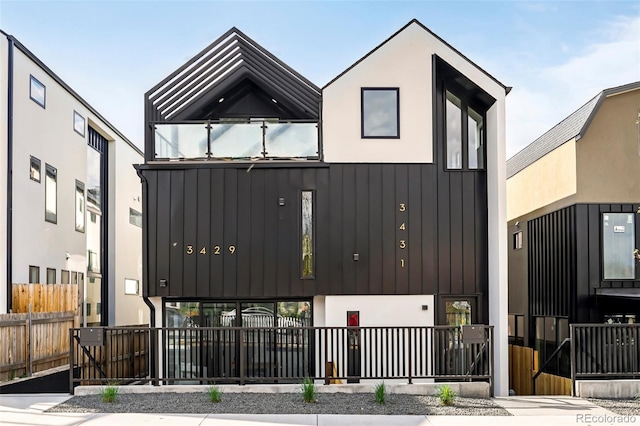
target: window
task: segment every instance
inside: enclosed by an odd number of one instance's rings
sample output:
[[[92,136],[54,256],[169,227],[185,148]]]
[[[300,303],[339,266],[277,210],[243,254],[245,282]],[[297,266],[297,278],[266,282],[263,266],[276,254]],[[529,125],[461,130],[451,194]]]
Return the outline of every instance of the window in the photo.
[[[41,180],[40,176],[41,164],[40,160],[38,158],[31,156],[30,159],[30,179],[39,183]]]
[[[130,223],[138,227],[141,227],[142,223],[142,214],[136,210],[130,207],[129,211],[130,215],[129,217]]]
[[[602,217],[603,255],[603,274],[605,280],[612,279],[618,280],[635,279],[635,260],[633,255],[635,242],[635,238],[634,213],[604,213]]]
[[[302,233],[301,244],[302,278],[314,278],[314,255],[313,220],[313,191],[301,191],[301,235]]]
[[[71,274],[71,284],[74,285],[78,283],[77,276],[78,273],[74,271],[72,271]]]
[[[61,270],[61,284],[70,284],[70,272],[66,270]]]
[[[470,170],[485,169],[485,136],[484,115],[468,105],[468,101],[464,97],[458,96],[447,90],[445,98],[445,121],[446,143],[446,159],[447,169]]]
[[[86,303],[86,316],[90,316],[91,314],[91,303]]]
[[[524,346],[524,315],[510,314],[508,316],[508,330],[509,344]]]
[[[29,283],[39,283],[40,281],[40,268],[37,266],[29,266]]]
[[[130,279],[125,278],[125,294],[130,295],[138,295],[139,291],[139,282],[138,280]]]
[[[362,88],[361,93],[361,134],[362,138],[399,138],[400,134],[399,115],[399,88]]]
[[[45,86],[33,76],[30,76],[30,98],[39,105],[45,109],[46,90]]]
[[[57,170],[48,164],[46,164],[45,189],[45,220],[52,223],[57,223]]]
[[[83,232],[85,231],[85,188],[84,183],[80,182],[76,180],[75,183],[75,227],[76,231]]]
[[[518,249],[522,249],[523,245],[523,231],[519,231],[513,234],[513,249],[518,250]]]
[[[47,284],[55,284],[56,282],[56,269],[51,268],[47,268]]]
[[[83,137],[85,136],[85,118],[76,111],[74,111],[73,118],[73,128],[76,133]]]

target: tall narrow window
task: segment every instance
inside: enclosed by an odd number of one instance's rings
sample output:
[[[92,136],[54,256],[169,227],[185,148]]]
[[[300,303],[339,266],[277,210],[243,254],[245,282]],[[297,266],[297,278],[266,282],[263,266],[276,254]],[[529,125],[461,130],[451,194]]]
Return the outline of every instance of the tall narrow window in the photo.
[[[513,234],[513,249],[518,250],[518,249],[522,249],[523,245],[523,231],[519,231]]]
[[[302,278],[314,278],[314,256],[313,249],[314,245],[313,230],[313,191],[301,191],[301,202],[301,223],[302,239],[301,243],[302,251]]]
[[[136,210],[132,208],[130,208],[130,224],[132,224],[138,227],[142,227],[142,214]]]
[[[361,109],[362,113],[361,122],[361,138],[399,138],[400,134],[399,117],[399,88],[362,88],[361,93]]]
[[[483,138],[484,132],[484,124],[482,115],[470,108],[468,110],[468,169],[484,169],[484,142]]]
[[[449,92],[447,90],[446,95],[446,132],[447,154],[447,169],[462,169],[462,131],[461,127],[462,121],[462,117],[461,100]]]
[[[30,159],[30,179],[35,181],[39,183],[41,179],[40,176],[41,162],[38,158],[31,156]]]
[[[78,113],[79,112],[74,111],[73,118],[73,125],[74,131],[84,138],[85,135],[85,120],[83,116]]]
[[[46,95],[46,87],[39,81],[34,77],[30,75],[30,98],[39,105],[45,109]]]
[[[635,279],[635,272],[636,268],[633,254],[635,241],[634,213],[604,213],[602,233],[603,237],[603,275],[604,279],[618,279],[622,280],[631,279]]]
[[[61,284],[70,284],[70,272],[66,270],[61,270]]]
[[[76,180],[75,187],[75,227],[76,231],[83,232],[85,231],[85,188],[84,183],[80,182]]]
[[[29,283],[39,283],[40,281],[40,268],[37,266],[29,266]]]
[[[57,170],[48,164],[46,164],[45,189],[45,220],[53,223],[57,223]]]
[[[55,284],[56,282],[56,269],[52,268],[47,268],[47,284]]]

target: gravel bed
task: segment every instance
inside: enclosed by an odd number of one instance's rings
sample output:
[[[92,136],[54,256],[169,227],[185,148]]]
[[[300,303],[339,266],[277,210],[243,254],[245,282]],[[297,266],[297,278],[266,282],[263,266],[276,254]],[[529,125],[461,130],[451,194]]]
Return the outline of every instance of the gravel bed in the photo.
[[[381,406],[375,402],[373,394],[322,393],[318,395],[316,403],[304,403],[300,394],[257,394],[253,393],[235,394],[223,394],[221,403],[210,403],[207,393],[149,393],[147,394],[119,394],[115,403],[103,403],[99,395],[77,396],[48,410],[48,412],[68,412],[85,413],[89,412],[112,413],[181,413],[242,414],[337,414],[352,415],[356,414],[379,415],[438,415],[509,416],[508,412],[488,399],[457,397],[453,406],[442,406],[437,398],[433,396],[394,394],[387,395],[387,403]]]
[[[628,399],[600,399],[590,398],[589,401],[601,407],[609,410],[617,414],[622,415],[629,415],[640,416],[640,400]]]

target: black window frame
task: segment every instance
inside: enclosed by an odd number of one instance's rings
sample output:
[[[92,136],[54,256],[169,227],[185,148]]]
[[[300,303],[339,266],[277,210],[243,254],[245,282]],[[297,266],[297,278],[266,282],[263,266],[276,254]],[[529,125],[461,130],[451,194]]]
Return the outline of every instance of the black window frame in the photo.
[[[46,109],[46,86],[35,77],[34,76],[30,74],[30,78],[29,91],[30,99],[40,106],[44,109]],[[44,98],[41,103],[40,100],[36,99],[33,94],[33,87],[34,83],[37,85],[41,86],[43,90],[43,96]]]
[[[86,133],[85,128],[86,130],[86,121],[85,117],[75,110],[73,112],[73,121],[72,123],[74,132],[75,132],[84,138]],[[82,132],[79,131],[76,126],[76,117],[80,117],[82,120]]]
[[[361,87],[361,131],[361,139],[400,139],[400,130],[401,126],[400,121],[400,87]],[[388,136],[389,135],[377,136],[369,136],[365,135],[365,91],[394,91],[396,95],[396,135]]]
[[[512,248],[515,250],[521,250],[523,247],[523,232],[524,231],[520,230],[513,233],[513,243]]]
[[[40,282],[40,268],[39,266],[29,265],[29,283],[35,283],[39,284]],[[31,275],[32,277],[32,271],[34,271],[36,276],[35,280],[32,280]]]
[[[44,205],[45,215],[45,221],[55,224],[57,224],[57,169],[49,164],[45,162],[45,201]],[[54,179],[55,186],[56,190],[55,203],[55,212],[51,213],[47,211],[47,199],[48,193],[47,176],[51,173]]]
[[[468,92],[447,81],[444,85],[442,104],[443,128],[444,141],[443,148],[444,154],[443,163],[445,171],[486,171],[487,167],[487,157],[486,153],[487,145],[487,135],[486,116],[487,108],[474,101]],[[461,165],[458,169],[449,167],[448,162],[449,147],[447,131],[447,108],[448,92],[460,100],[460,107],[461,121],[460,125],[461,139]],[[481,167],[469,168],[469,108],[482,117],[482,163]]]
[[[29,168],[30,174],[30,179],[33,181],[40,183],[41,181],[41,160],[31,155],[30,158],[30,170]],[[35,164],[37,164],[38,175],[38,179],[35,179],[32,172],[34,163]]]
[[[56,284],[57,274],[57,270],[54,268],[46,268],[46,283],[49,284]],[[50,280],[50,273],[53,273],[53,280]]]
[[[75,193],[74,191],[75,199],[75,216],[74,214],[75,222],[75,230],[78,232],[84,233],[86,228],[86,213],[87,209],[86,199],[85,184],[77,179],[75,181]],[[78,225],[78,215],[79,211],[77,203],[78,199],[77,195],[80,190],[82,192],[82,196],[83,206],[81,215],[82,219],[82,225],[80,228]]]
[[[299,229],[299,238],[300,248],[299,252],[300,256],[299,267],[300,265],[300,279],[305,280],[311,280],[316,279],[316,264],[315,259],[316,249],[315,242],[317,233],[316,232],[315,208],[316,198],[316,194],[315,190],[307,189],[302,189],[299,193],[300,200],[299,207],[300,207],[299,214],[300,221],[298,229]],[[305,192],[311,192],[311,250],[312,256],[311,260],[312,264],[311,266],[312,270],[310,275],[305,275],[304,272],[303,243],[303,238],[302,219],[303,211],[302,202],[303,204],[302,195]]]
[[[612,282],[616,281],[623,282],[632,282],[637,280],[638,274],[638,263],[632,254],[634,250],[637,246],[636,242],[637,236],[635,232],[636,220],[635,213],[622,211],[616,212],[601,212],[600,219],[600,258],[601,278],[603,282]],[[631,230],[633,231],[634,235],[633,241],[630,247],[630,258],[633,265],[633,277],[629,278],[616,278],[618,277],[608,278],[605,275],[605,244],[604,240],[605,236],[604,227],[604,215],[629,215],[632,219]]]

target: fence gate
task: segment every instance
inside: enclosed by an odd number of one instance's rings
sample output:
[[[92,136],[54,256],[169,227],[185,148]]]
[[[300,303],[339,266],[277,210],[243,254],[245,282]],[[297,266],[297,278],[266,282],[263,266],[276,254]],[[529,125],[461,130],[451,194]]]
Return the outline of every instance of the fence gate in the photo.
[[[571,395],[571,379],[569,378],[547,373],[541,373],[534,379],[540,368],[539,353],[532,348],[515,345],[509,345],[509,388],[513,390],[516,395]]]

